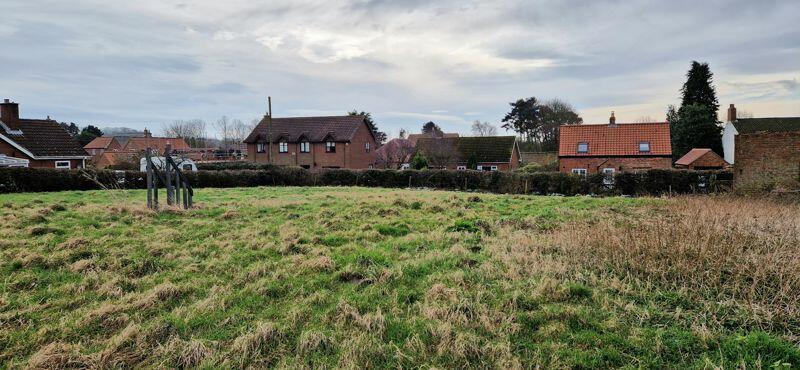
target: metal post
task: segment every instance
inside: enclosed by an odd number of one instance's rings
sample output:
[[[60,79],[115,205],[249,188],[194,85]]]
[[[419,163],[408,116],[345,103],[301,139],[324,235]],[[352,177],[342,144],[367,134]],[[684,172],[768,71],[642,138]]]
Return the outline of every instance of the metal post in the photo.
[[[172,184],[172,175],[171,170],[169,164],[171,149],[171,144],[167,144],[165,149],[164,158],[162,164],[164,168],[165,172],[165,178],[167,193],[167,205],[174,205],[174,190]]]

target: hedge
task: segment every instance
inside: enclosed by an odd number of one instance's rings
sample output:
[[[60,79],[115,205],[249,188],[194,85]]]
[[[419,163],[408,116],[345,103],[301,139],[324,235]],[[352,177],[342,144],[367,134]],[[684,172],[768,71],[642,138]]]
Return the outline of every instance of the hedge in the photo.
[[[430,170],[363,170],[329,169],[318,171],[311,171],[296,167],[267,166],[259,170],[203,170],[188,173],[191,185],[196,188],[214,188],[272,186],[353,186],[399,188],[405,187],[521,194],[555,194],[570,195],[587,194],[610,195],[654,195],[725,191],[730,187],[731,177],[730,172],[709,172],[678,170],[654,170],[638,173],[620,173],[614,177],[614,186],[605,185],[603,175],[597,174],[584,177],[554,172],[537,173]],[[0,193],[108,189],[142,189],[146,187],[145,173],[137,171],[80,170],[31,169],[23,168],[0,168]]]

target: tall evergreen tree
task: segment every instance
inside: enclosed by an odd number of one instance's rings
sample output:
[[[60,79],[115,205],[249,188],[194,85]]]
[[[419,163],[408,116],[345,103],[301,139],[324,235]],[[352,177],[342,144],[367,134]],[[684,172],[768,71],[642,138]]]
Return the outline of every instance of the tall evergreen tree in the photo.
[[[713,86],[713,75],[708,64],[693,61],[690,69],[687,73],[687,80],[681,89],[682,97],[681,108],[693,104],[699,104],[708,107],[711,112],[716,116],[719,106],[715,90]]]
[[[693,61],[690,69],[687,73],[687,79],[681,90],[682,96],[682,102],[680,108],[676,111],[671,105],[667,114],[667,119],[670,124],[673,158],[678,159],[694,148],[709,148],[722,155],[721,134],[721,128],[717,120],[717,113],[719,106],[713,82],[713,76],[707,63],[701,63]]]

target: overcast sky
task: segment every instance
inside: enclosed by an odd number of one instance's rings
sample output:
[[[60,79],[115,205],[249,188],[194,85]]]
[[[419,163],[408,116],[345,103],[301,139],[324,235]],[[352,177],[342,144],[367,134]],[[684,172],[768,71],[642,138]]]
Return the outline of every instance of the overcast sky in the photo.
[[[159,129],[165,121],[200,118],[210,122],[223,115],[248,121],[264,115],[266,95],[272,95],[275,116],[336,115],[354,108],[372,112],[380,128],[395,136],[401,127],[417,132],[424,121],[433,120],[448,131],[469,132],[469,124],[476,119],[499,124],[511,101],[521,97],[560,98],[573,104],[587,123],[605,122],[611,109],[622,123],[646,116],[662,121],[667,105],[679,102],[679,90],[692,59],[710,63],[722,108],[732,103],[758,117],[800,115],[800,1],[661,1],[639,0],[613,1],[426,1],[364,0],[358,1],[148,0],[126,1],[92,0],[53,1],[39,0],[3,0],[0,28],[0,94],[21,103],[22,116],[34,118],[50,115],[56,120],[96,125]]]

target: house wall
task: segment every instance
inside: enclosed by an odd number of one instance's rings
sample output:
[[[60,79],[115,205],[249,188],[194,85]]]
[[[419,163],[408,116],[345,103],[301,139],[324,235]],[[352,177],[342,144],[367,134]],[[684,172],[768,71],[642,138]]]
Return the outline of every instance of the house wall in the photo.
[[[613,168],[618,172],[626,172],[639,170],[656,169],[668,169],[672,168],[672,161],[671,157],[662,157],[651,156],[647,157],[563,157],[559,158],[559,171],[563,173],[571,173],[573,169],[586,169],[588,174],[601,172],[603,168]]]
[[[778,183],[790,185],[800,185],[800,132],[780,132],[768,133],[740,134],[736,136],[735,147],[734,182],[735,186],[752,182],[774,181]]]
[[[55,168],[55,164],[56,160],[34,160],[30,157],[4,141],[0,141],[0,153],[10,157],[21,158],[30,160],[29,167],[34,168]],[[71,164],[71,168],[82,168],[83,164],[83,161],[79,159],[70,160]]]
[[[520,165],[520,161],[521,159],[518,147],[515,142],[512,152],[511,160],[509,164],[508,168],[512,170],[517,169]]]
[[[733,124],[728,121],[725,125],[722,136],[722,143],[724,155],[724,159],[727,163],[734,164],[735,154],[735,139],[737,132]]]
[[[377,144],[366,125],[362,124],[354,135],[351,142],[336,142],[336,153],[326,153],[325,142],[311,143],[310,153],[299,153],[300,143],[288,143],[288,153],[279,153],[279,146],[277,142],[272,143],[272,153],[275,165],[288,166],[307,166],[311,169],[332,168],[366,169],[376,163],[376,156]],[[256,143],[247,143],[247,155],[248,161],[259,163],[269,163],[269,154],[256,152],[257,147]],[[365,142],[370,142],[370,152],[365,152]],[[269,152],[269,147],[267,143],[267,151]]]

